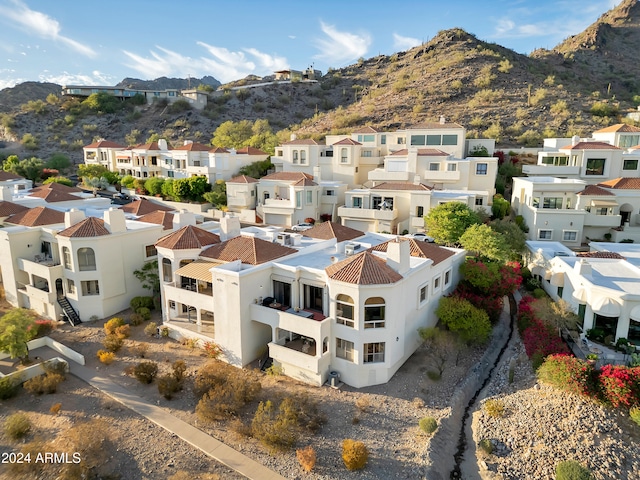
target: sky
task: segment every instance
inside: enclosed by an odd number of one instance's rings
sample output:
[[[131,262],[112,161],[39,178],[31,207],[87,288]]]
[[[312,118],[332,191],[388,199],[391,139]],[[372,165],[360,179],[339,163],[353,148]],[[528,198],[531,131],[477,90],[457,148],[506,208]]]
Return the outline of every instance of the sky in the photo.
[[[473,0],[397,0],[385,2],[377,0],[252,0],[218,1],[192,0],[186,3],[163,0],[112,0],[105,2],[70,0],[0,0],[0,89],[26,81],[54,82],[63,85],[114,85],[126,77],[152,79],[162,76],[183,78],[210,75],[225,83],[251,74],[262,76],[287,68],[301,70],[311,65],[323,72],[355,63],[358,59],[407,50],[431,39],[441,30],[459,27],[485,41],[497,43],[526,55],[536,48],[552,48],[568,36],[579,33],[621,0],[499,0],[488,2]]]

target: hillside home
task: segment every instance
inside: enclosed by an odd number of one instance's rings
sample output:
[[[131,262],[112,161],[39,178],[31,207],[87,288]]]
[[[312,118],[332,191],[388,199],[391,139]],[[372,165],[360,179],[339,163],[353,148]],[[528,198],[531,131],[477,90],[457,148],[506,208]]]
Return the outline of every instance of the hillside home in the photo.
[[[300,172],[279,172],[262,177],[257,186],[257,203],[256,212],[268,225],[291,226],[304,222],[308,218],[319,219],[320,196],[322,189],[313,179],[311,175]]]
[[[435,310],[440,296],[451,292],[457,283],[459,266],[464,259],[464,252],[421,242],[370,233],[365,234],[335,223],[325,222],[301,234],[290,234],[274,227],[261,228],[253,227],[241,230],[236,217],[224,217],[219,236],[197,227],[187,227],[156,242],[159,257],[164,320],[172,336],[214,340],[222,348],[225,361],[237,366],[243,366],[261,357],[265,348],[275,363],[282,366],[284,373],[307,383],[322,385],[331,375],[356,388],[385,383],[421,344],[417,328],[436,325]]]
[[[22,191],[31,189],[33,185],[32,181],[10,172],[0,171],[0,188],[10,191],[12,194],[16,195]]]
[[[111,171],[119,171],[117,159],[117,153],[122,150],[126,149],[126,147],[117,143],[102,139],[92,143],[83,147],[84,157],[84,163],[87,165],[99,165],[104,167]]]
[[[147,104],[152,104],[162,100],[171,104],[179,100],[188,102],[193,108],[202,109],[206,106],[208,97],[207,93],[192,89],[183,90],[173,89],[163,89],[153,90],[133,89],[115,86],[94,86],[66,85],[62,87],[62,95],[76,97],[84,98],[96,93],[105,93],[120,99],[125,100],[137,96],[142,96]]]

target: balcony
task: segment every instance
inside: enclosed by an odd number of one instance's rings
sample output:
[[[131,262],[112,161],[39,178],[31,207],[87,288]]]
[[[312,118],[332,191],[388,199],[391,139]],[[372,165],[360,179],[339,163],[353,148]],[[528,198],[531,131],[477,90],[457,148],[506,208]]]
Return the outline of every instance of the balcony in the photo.
[[[242,207],[250,205],[250,200],[248,199],[253,198],[246,195],[235,195],[235,196],[227,198],[227,205],[231,207],[232,206],[237,206]]]
[[[264,201],[262,208],[264,214],[288,214],[296,207],[293,201],[289,199],[283,199],[269,198]]]
[[[181,287],[174,282],[172,283],[166,283],[161,286],[164,288],[165,298],[169,300],[199,308],[203,308],[208,310],[212,310],[213,304],[213,299],[212,288],[208,288],[198,291],[194,291],[186,287]]]
[[[425,227],[425,221],[423,217],[412,217],[410,222],[410,226],[413,228],[424,229]]]
[[[53,304],[56,303],[56,298],[57,296],[55,292],[48,291],[43,288],[38,288],[32,285],[18,284],[18,291],[19,291],[31,299],[37,300],[43,303]]]
[[[390,182],[397,181],[408,181],[413,178],[414,174],[405,171],[395,172],[389,172],[382,169],[374,169],[368,173],[368,180],[377,182],[390,181]]]
[[[599,227],[619,227],[621,223],[621,215],[597,215],[590,213],[586,213],[584,220],[584,226]]]
[[[530,175],[551,176],[568,175],[572,175],[579,176],[581,167],[579,166],[566,166],[544,165],[523,165],[522,170],[524,174]]]
[[[336,205],[338,202],[338,196],[334,195],[321,195],[321,204],[330,205]]]
[[[18,258],[17,260],[18,268],[30,275],[35,275],[47,280],[51,286],[53,285],[56,279],[63,277],[63,268],[59,261],[44,256],[36,255],[33,261],[25,258]]]
[[[344,206],[338,207],[338,215],[343,218],[362,219],[384,221],[394,221],[398,216],[398,209],[388,210],[369,209],[359,208],[351,208]]]
[[[191,174],[201,175],[208,176],[210,172],[210,170],[209,166],[198,166],[188,165],[186,169],[187,172]]]
[[[317,342],[329,334],[330,319],[319,314],[314,314],[310,317],[302,316],[310,313],[303,310],[299,312],[291,312],[289,308],[283,311],[278,308],[273,308],[256,304],[251,304],[251,316],[252,320],[269,325],[273,328],[277,328],[290,331],[303,336],[313,338]]]
[[[455,171],[437,170],[439,171],[426,170],[424,174],[424,180],[427,182],[435,182],[439,183],[456,182],[460,180],[460,171]]]

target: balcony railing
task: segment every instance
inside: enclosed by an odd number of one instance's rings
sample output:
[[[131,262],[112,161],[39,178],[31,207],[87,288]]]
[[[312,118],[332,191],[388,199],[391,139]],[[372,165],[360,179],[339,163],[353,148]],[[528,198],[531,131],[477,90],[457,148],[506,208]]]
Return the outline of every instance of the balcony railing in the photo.
[[[389,172],[382,169],[374,169],[368,173],[368,181],[408,181],[413,175],[408,172],[404,171],[394,172]]]
[[[584,220],[584,226],[605,227],[620,227],[622,217],[619,215],[598,215],[591,213],[586,213]]]
[[[278,328],[290,331],[300,335],[312,338],[317,342],[329,334],[330,319],[319,315],[322,319],[316,320],[316,315],[306,316],[310,313],[303,310],[299,312],[284,311],[277,308],[272,308],[256,304],[251,304],[251,316],[252,320],[272,326],[274,328]]]
[[[460,180],[460,171],[456,170],[456,171],[441,170],[435,171],[430,170],[426,170],[424,176],[425,181],[430,182],[455,182]]]
[[[352,208],[344,206],[338,207],[338,215],[341,217],[356,218],[363,219],[376,220],[391,221],[396,219],[398,215],[398,209],[388,210],[369,209],[359,208]]]
[[[547,176],[568,175],[579,175],[581,166],[566,166],[544,165],[523,165],[522,170],[524,174],[533,175],[543,175]]]

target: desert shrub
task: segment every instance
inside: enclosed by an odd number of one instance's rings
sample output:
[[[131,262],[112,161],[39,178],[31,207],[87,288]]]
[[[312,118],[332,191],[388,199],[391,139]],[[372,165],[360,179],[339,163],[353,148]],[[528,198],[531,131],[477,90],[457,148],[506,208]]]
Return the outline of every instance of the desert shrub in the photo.
[[[630,409],[629,414],[630,418],[639,426],[640,426],[640,407],[634,407]]]
[[[113,352],[117,352],[122,348],[124,341],[123,339],[114,334],[111,334],[106,336],[102,343],[106,350]]]
[[[97,356],[101,363],[108,365],[112,363],[114,361],[116,354],[113,352],[100,349],[97,353]]]
[[[145,358],[149,348],[148,344],[144,343],[138,343],[133,345],[132,350],[135,356],[142,358]]]
[[[176,379],[173,375],[168,374],[160,376],[157,380],[158,391],[165,399],[170,400],[174,394],[182,389],[182,385],[180,381]]]
[[[368,457],[368,450],[363,442],[350,439],[344,439],[342,446],[342,458],[346,468],[350,471],[360,470],[365,467]]]
[[[107,462],[110,449],[108,431],[108,426],[105,421],[97,420],[92,420],[87,422],[76,424],[58,438],[59,442],[56,444],[66,446],[66,451],[70,453],[78,453],[82,461],[78,464],[71,463],[64,465],[62,475],[56,475],[55,478],[68,479],[93,478],[97,478],[96,469]],[[106,474],[101,478],[107,478]]]
[[[253,400],[262,387],[258,381],[249,381],[241,377],[229,377],[224,384],[210,390],[201,398],[196,407],[196,412],[199,417],[206,421],[213,421],[225,419],[236,414],[247,403]]]
[[[173,377],[179,382],[180,382],[184,379],[184,375],[187,367],[186,368],[186,363],[182,360],[176,360],[172,365],[173,373]]]
[[[51,414],[56,415],[61,411],[62,405],[61,403],[57,402],[52,405],[49,410]]]
[[[252,424],[252,435],[272,451],[286,451],[294,445],[297,439],[297,420],[294,412],[286,403],[290,403],[290,399],[284,399],[277,410],[271,401],[260,402],[253,419]]]
[[[556,466],[556,480],[592,480],[593,476],[590,471],[590,470],[573,460],[559,462]]]
[[[158,370],[158,366],[156,362],[149,361],[145,361],[138,364],[134,369],[134,375],[141,383],[148,384],[152,383],[153,380],[157,374]]]
[[[494,448],[492,442],[488,439],[484,439],[480,440],[479,445],[480,449],[485,453],[487,454],[491,454],[493,452]]]
[[[210,341],[203,343],[203,348],[207,357],[214,359],[217,359],[222,354],[222,350],[221,349],[215,342]]]
[[[142,324],[144,320],[143,316],[138,313],[133,313],[129,315],[129,320],[130,324],[134,326],[138,326]]]
[[[118,338],[125,339],[129,337],[130,335],[130,326],[128,325],[121,325],[115,329],[115,334]]]
[[[548,356],[538,370],[537,373],[539,380],[560,389],[573,393],[583,395],[592,395],[596,392],[595,381],[595,370],[593,366],[586,362],[574,357],[562,354]]]
[[[419,420],[419,426],[422,431],[427,434],[431,434],[435,432],[438,426],[437,423],[436,419],[432,417],[424,417]]]
[[[199,341],[199,339],[195,338],[184,338],[181,343],[183,345],[192,350],[198,347]]]
[[[485,412],[490,416],[496,418],[503,417],[505,413],[505,409],[504,404],[501,400],[495,399],[490,399],[485,402],[484,407]]]
[[[17,393],[18,387],[18,383],[13,378],[7,377],[2,377],[0,380],[0,400],[4,400],[8,399],[12,397]]]
[[[168,327],[162,327],[160,330],[160,335],[164,338],[170,337],[169,336],[169,331]]]
[[[282,366],[274,362],[271,366],[265,369],[265,373],[270,376],[279,376],[283,375],[284,371]]]
[[[64,380],[64,376],[58,373],[49,372],[49,373],[35,377],[25,382],[22,386],[30,393],[39,395],[44,394],[52,394],[56,392],[59,384]]]
[[[26,414],[20,413],[15,413],[6,418],[4,425],[4,432],[7,436],[13,440],[18,440],[22,438],[28,434],[31,428],[31,422]]]
[[[618,107],[615,105],[600,101],[596,101],[592,106],[589,111],[593,116],[602,117],[609,117],[618,113]]]
[[[145,307],[149,309],[153,309],[154,307],[153,296],[138,296],[133,298],[130,302],[130,306],[133,311],[137,311],[140,308]]]
[[[296,450],[296,456],[301,466],[305,472],[310,472],[314,467],[316,463],[316,453],[313,447],[310,445],[304,448]]]
[[[136,313],[140,315],[143,319],[143,321],[148,321],[151,317],[151,312],[149,308],[145,307],[141,307],[136,310]]]
[[[104,330],[107,335],[110,335],[115,334],[117,328],[124,325],[125,323],[123,319],[119,317],[115,317],[107,321],[104,325]]]
[[[145,326],[144,331],[146,335],[152,336],[156,335],[158,330],[157,325],[155,322],[151,322]]]
[[[370,406],[370,402],[368,398],[366,397],[360,397],[356,399],[355,404],[359,411],[362,412],[366,412],[369,410]]]

